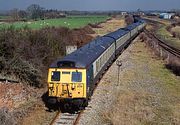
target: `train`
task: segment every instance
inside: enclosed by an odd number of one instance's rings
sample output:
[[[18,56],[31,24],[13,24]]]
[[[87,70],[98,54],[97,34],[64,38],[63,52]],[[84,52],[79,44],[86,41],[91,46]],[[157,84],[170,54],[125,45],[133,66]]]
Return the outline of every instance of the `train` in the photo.
[[[142,31],[146,24],[144,20],[139,20],[132,24],[124,28],[121,28],[113,32],[107,34],[103,36],[97,38],[68,55],[60,59],[58,59],[51,64],[48,71],[48,92],[49,102],[54,103],[59,103],[63,104],[65,108],[72,107],[84,108],[88,105],[88,101],[92,95],[97,82],[99,81],[102,75],[113,62],[123,51],[138,34]]]

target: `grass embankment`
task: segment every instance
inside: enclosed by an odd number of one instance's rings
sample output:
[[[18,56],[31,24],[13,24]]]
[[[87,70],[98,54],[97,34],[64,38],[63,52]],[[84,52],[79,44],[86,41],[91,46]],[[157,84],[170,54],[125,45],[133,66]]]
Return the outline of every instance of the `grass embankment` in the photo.
[[[16,28],[19,28],[28,27],[32,29],[39,29],[45,27],[53,27],[51,26],[58,27],[66,27],[70,28],[70,29],[83,27],[90,23],[93,24],[97,23],[102,22],[109,18],[108,16],[69,16],[65,18],[53,19],[49,19],[34,21],[21,22],[9,23],[5,23],[0,25],[0,29],[5,28],[11,27],[12,26]]]
[[[116,29],[122,28],[126,26],[126,22],[125,22],[124,18],[120,17],[122,18],[112,18],[112,20],[109,20],[105,23],[100,24],[98,28],[93,28],[93,29],[96,33],[96,34],[101,36],[113,31],[118,30]]]
[[[176,32],[180,34],[180,26],[175,26],[177,27],[173,27],[172,30],[174,32]]]
[[[180,120],[180,111],[179,113],[180,105],[180,83],[179,85],[180,78],[171,73],[168,69],[166,69],[164,64],[162,60],[159,60],[156,56],[152,55],[151,50],[147,49],[146,44],[138,41],[133,46],[128,57],[131,60],[132,64],[128,64],[130,67],[123,70],[120,76],[121,82],[121,86],[113,93],[114,98],[117,98],[113,106],[110,107],[109,112],[105,111],[104,115],[106,120],[112,124],[116,125],[123,124],[133,124],[137,125],[141,124],[145,125],[162,124],[168,124],[166,125],[175,124],[179,124]]]
[[[156,33],[159,38],[167,42],[167,44],[171,45],[176,48],[180,49],[180,39],[173,37],[173,35],[169,32],[168,32],[166,28],[168,27],[166,25],[162,25],[157,31]],[[173,30],[176,30],[176,32],[180,32],[180,29],[179,28],[177,28]]]
[[[164,41],[168,44],[176,48],[180,49],[180,39],[176,37],[173,36],[173,32],[171,32],[167,30],[169,26],[170,27],[172,24],[173,23],[169,20],[167,20],[161,19],[157,17],[155,18],[145,18],[156,22],[157,23],[147,23],[149,24],[145,27],[152,32],[153,31],[155,31],[155,33],[158,37],[159,38]],[[179,33],[180,31],[180,27],[179,29],[178,27],[174,29],[176,33]]]

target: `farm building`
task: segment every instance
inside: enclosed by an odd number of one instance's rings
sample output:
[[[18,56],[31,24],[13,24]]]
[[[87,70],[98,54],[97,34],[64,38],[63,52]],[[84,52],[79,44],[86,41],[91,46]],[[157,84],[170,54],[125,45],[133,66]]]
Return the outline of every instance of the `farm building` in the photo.
[[[125,12],[121,12],[121,15],[127,15],[129,13]]]
[[[163,19],[171,19],[174,14],[172,13],[161,13],[159,17]]]

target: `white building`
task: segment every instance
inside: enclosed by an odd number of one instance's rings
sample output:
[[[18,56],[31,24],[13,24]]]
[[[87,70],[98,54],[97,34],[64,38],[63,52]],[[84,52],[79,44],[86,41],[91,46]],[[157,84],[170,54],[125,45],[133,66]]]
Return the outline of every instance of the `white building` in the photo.
[[[161,13],[159,17],[163,19],[171,19],[174,14],[175,13]]]

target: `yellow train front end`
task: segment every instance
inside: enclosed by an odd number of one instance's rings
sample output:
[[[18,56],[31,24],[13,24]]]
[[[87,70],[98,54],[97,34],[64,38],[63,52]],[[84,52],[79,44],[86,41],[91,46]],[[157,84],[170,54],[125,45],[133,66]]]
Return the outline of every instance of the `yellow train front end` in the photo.
[[[71,104],[75,103],[73,104],[80,106],[85,106],[87,102],[86,97],[86,69],[74,69],[56,68],[50,68],[48,74],[48,95],[51,99],[52,98],[56,99],[56,101],[61,102],[65,102]]]

